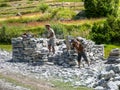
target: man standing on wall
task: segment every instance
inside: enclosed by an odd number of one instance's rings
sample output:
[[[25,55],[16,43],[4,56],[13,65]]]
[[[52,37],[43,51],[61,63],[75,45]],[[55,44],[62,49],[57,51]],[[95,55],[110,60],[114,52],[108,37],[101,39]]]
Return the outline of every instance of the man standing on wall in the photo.
[[[54,55],[55,53],[55,49],[54,45],[55,47],[55,42],[56,38],[54,30],[51,28],[50,24],[46,24],[45,26],[48,32],[47,38],[50,40],[48,40],[48,44],[49,54],[51,52],[51,48]]]

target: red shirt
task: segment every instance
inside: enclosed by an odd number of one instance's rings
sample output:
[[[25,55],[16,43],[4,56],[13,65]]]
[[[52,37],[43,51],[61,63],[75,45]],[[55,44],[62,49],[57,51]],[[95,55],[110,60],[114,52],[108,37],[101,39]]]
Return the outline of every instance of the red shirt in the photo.
[[[74,42],[73,45],[73,46],[77,51],[78,52],[82,52],[84,49],[80,42],[76,41],[78,42]]]

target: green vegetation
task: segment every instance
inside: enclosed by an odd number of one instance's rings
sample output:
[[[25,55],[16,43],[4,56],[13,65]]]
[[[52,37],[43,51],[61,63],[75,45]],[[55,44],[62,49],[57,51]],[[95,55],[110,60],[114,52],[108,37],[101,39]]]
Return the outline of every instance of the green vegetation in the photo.
[[[44,12],[49,8],[48,4],[42,3],[41,3],[39,7],[39,8],[42,13],[46,13]]]
[[[120,19],[113,16],[109,16],[107,20],[103,23],[101,24],[95,23],[92,28],[92,30],[90,34],[91,35],[91,39],[95,41],[95,42],[99,44],[102,43],[119,43],[120,45]]]
[[[107,44],[105,44],[104,55],[105,53],[105,58],[108,58],[109,54],[112,49],[119,48],[120,50],[120,45]]]
[[[95,42],[99,44],[101,43],[105,43],[110,44],[111,42],[111,44],[115,43],[114,44],[118,43],[119,45],[120,39],[120,33],[119,35],[120,31],[120,19],[118,13],[120,12],[118,12],[120,2],[119,4],[119,0],[111,0],[111,2],[109,2],[114,4],[111,4],[111,6],[108,4],[109,7],[105,9],[109,10],[110,8],[110,13],[106,14],[107,15],[108,15],[106,20],[105,22],[100,24],[96,23],[94,24],[90,33],[91,39],[95,41]],[[104,3],[106,3],[105,1]]]
[[[10,26],[10,25],[5,24],[1,27],[3,28],[0,28],[0,42],[5,43],[9,43],[10,45],[11,41],[12,38],[21,36],[22,34],[28,30],[37,36],[40,37],[45,33],[45,29],[44,26],[42,26],[30,27],[23,24],[24,25],[16,25],[18,26],[14,25]],[[81,35],[82,37],[89,38],[89,32],[91,29],[91,24],[85,24],[79,25],[81,24],[73,25],[69,25],[58,23],[59,22],[53,23],[51,22],[52,27],[55,31],[56,35],[63,35],[63,37],[67,35],[71,35],[75,37],[76,36],[77,36]]]
[[[11,52],[12,50],[12,45],[8,44],[0,44],[0,49],[1,49]]]
[[[28,30],[33,33],[36,37],[42,37],[42,35],[47,32],[46,31],[43,24],[50,23],[51,25],[58,37],[63,37],[63,39],[66,35],[70,35],[74,37],[80,36],[85,38],[94,40],[96,43],[101,44],[105,44],[105,50],[104,48],[105,58],[107,58],[108,57],[111,50],[115,48],[120,48],[120,20],[118,16],[117,18],[118,12],[117,13],[118,8],[119,0],[55,0],[51,3],[48,2],[44,0],[0,0],[0,49],[3,49],[8,51],[12,51],[11,38],[18,37]],[[74,87],[69,83],[65,83],[57,81],[53,82],[58,89],[63,90],[92,90],[85,87]],[[84,9],[82,1],[85,1],[85,9],[87,17],[92,19],[84,19],[76,21],[74,20],[79,11]],[[2,76],[0,73],[0,79],[4,78],[9,82],[11,82],[17,85],[32,88],[30,89],[35,90],[33,87],[27,86],[15,80],[8,77]],[[107,17],[105,16],[110,16],[106,18],[96,19],[90,18],[93,17]],[[23,16],[16,16],[16,15],[19,11],[22,15]],[[63,4],[65,3],[64,2],[70,2],[68,3]],[[35,11],[36,12],[38,13],[36,15]],[[27,14],[26,16],[24,15]]]
[[[82,86],[78,87],[75,87],[71,86],[71,83],[67,83],[58,81],[52,81],[56,88],[57,86],[58,90],[93,90],[93,89]]]
[[[30,22],[37,21],[40,19],[40,16],[39,16],[35,15],[37,16],[27,17],[23,17],[13,18],[9,18],[3,21],[0,22],[4,23],[26,23]]]
[[[86,14],[88,18],[95,17],[105,17],[109,15],[113,15],[116,16],[119,14],[117,13],[119,6],[119,0],[84,0],[84,5],[86,10]]]
[[[5,3],[0,3],[0,7],[8,7],[9,5]]]
[[[60,8],[58,12],[57,11],[56,16],[53,16],[58,20],[71,20],[76,14],[74,11],[69,8]]]
[[[10,26],[5,24],[5,25],[2,26],[2,28],[0,28],[0,41],[1,43],[5,43],[10,44],[11,42],[11,40],[12,38],[21,36],[22,34],[28,30],[32,33],[37,36],[41,36],[44,32],[45,31],[43,27],[38,27],[40,26],[36,27],[27,27],[24,25],[20,26],[22,25],[18,26],[20,25],[15,26],[17,25]]]

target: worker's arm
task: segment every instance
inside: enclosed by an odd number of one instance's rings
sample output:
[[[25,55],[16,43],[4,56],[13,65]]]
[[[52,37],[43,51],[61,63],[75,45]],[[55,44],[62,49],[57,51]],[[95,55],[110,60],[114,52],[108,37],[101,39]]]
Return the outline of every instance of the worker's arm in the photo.
[[[50,38],[53,37],[53,32],[51,32],[49,36],[46,38]]]

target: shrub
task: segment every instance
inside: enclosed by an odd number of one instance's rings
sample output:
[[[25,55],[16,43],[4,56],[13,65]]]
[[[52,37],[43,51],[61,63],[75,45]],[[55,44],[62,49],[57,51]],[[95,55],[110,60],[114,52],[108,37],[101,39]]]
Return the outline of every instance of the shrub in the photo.
[[[105,17],[109,15],[112,15],[117,16],[118,14],[117,13],[119,6],[119,0],[84,0],[84,5],[86,10],[86,14],[88,18],[95,17]]]
[[[120,41],[120,33],[119,35],[120,31],[120,19],[117,18],[113,16],[109,16],[107,20],[102,24],[95,23],[92,28],[92,31],[90,33],[92,41],[93,39],[96,43],[100,44],[98,43],[119,43]]]
[[[70,20],[77,14],[72,10],[71,10],[68,8],[59,8],[57,13],[57,11],[55,11],[52,16],[54,15],[54,19],[55,18],[58,20]],[[56,14],[55,16],[54,14],[55,12]]]
[[[67,31],[65,27],[63,27],[65,26],[59,23],[54,23],[50,25],[53,25],[51,26],[54,30],[56,34],[57,38],[64,38],[65,32]]]
[[[51,20],[51,14],[47,13],[45,13],[41,16],[40,17],[37,21],[46,21]]]
[[[43,3],[41,3],[39,7],[40,10],[43,14],[49,7],[47,4]]]
[[[7,26],[3,26],[0,31],[1,31],[0,34],[0,42],[5,43],[10,43],[11,41],[12,36],[13,37],[17,37],[19,34],[19,32],[18,31],[14,29],[13,31],[8,31],[6,27]]]
[[[6,7],[11,6],[6,3],[2,3],[1,2],[0,7]]]
[[[3,25],[1,29],[0,27],[0,43],[5,43],[10,44],[11,42],[11,38],[18,37],[22,35],[22,34],[28,30],[36,36],[40,36],[38,37],[42,36],[42,35],[45,31],[43,27],[32,27],[34,28],[23,26],[19,25],[21,26],[13,26]]]
[[[87,38],[89,38],[89,33],[91,29],[91,25],[89,24],[84,24],[80,25],[65,25],[65,27],[67,30],[67,34],[74,36],[74,37],[79,36]]]
[[[60,8],[51,8],[47,11],[50,13],[51,13],[51,18],[57,20],[56,16],[59,11]]]
[[[4,22],[11,23],[17,22],[20,23],[26,23],[39,20],[41,18],[38,16],[34,16],[36,17],[30,17],[32,18],[26,17],[22,17],[14,19],[16,18],[13,18],[9,19],[4,21]]]

